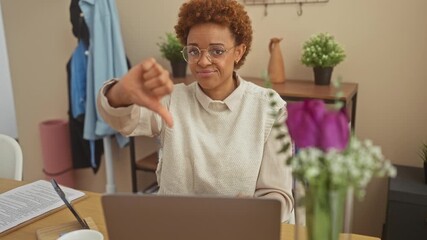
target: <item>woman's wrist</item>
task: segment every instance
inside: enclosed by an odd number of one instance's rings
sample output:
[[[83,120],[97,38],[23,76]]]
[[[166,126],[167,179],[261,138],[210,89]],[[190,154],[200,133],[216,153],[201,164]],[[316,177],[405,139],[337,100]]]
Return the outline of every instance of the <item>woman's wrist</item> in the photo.
[[[122,91],[123,88],[118,80],[114,81],[108,85],[106,87],[104,90],[104,94],[106,97],[110,105],[111,106],[115,108],[122,107],[126,107],[132,105],[132,103],[128,97],[127,99],[127,94]]]

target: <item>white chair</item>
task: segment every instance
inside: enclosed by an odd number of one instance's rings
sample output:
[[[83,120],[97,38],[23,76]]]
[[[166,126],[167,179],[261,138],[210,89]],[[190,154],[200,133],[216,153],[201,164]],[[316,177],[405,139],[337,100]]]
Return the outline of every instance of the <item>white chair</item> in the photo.
[[[0,178],[4,178],[13,179],[20,181],[22,180],[23,164],[23,157],[21,148],[17,141],[13,138],[4,134],[0,134]]]

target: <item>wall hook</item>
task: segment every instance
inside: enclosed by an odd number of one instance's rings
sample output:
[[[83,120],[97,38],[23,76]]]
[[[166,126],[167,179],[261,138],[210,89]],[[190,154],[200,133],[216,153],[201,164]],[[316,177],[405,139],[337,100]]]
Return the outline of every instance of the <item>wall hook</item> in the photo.
[[[268,5],[290,4],[294,4],[294,5],[298,4],[297,15],[302,17],[303,13],[303,4],[308,3],[312,4],[319,3],[326,3],[330,1],[328,0],[240,0],[242,1],[247,5],[256,5],[260,6],[264,5],[264,16],[268,16]]]
[[[268,14],[267,9],[268,5],[266,2],[264,5],[264,16],[267,16]]]
[[[303,3],[301,2],[299,2],[298,5],[299,6],[297,11],[297,15],[300,16],[303,14],[303,10],[302,7]]]

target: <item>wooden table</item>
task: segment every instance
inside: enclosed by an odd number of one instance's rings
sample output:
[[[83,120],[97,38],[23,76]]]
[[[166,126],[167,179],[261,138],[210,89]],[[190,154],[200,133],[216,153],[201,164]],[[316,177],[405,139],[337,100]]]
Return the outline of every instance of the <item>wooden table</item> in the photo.
[[[39,229],[51,226],[60,225],[64,223],[75,221],[75,219],[71,212],[68,209],[64,208],[60,210],[28,224],[15,230],[4,236],[0,237],[1,240],[36,240],[36,231]],[[87,197],[72,204],[73,206],[82,218],[91,217],[97,226],[99,231],[103,233],[105,240],[108,240],[108,238],[103,212],[101,205],[101,194],[89,192],[85,192]],[[19,186],[26,184],[28,182],[21,182],[13,180],[1,179],[0,177],[0,193],[5,192]]]
[[[314,81],[306,80],[295,80],[287,79],[285,83],[273,84],[272,87],[285,101],[300,101],[306,99],[320,99],[327,103],[333,103],[337,100],[335,99],[336,89],[332,85],[326,86],[315,85]],[[351,127],[354,132],[355,129],[358,86],[358,83],[345,83],[347,82],[341,84],[341,89],[343,95],[339,100],[343,101],[351,120]],[[260,86],[265,87],[265,83],[261,78],[253,77],[241,77]],[[185,78],[179,78],[173,79],[177,83],[183,83],[188,84],[194,81],[194,80],[190,74]]]
[[[294,240],[295,234],[295,225],[289,224],[282,224],[281,227],[281,240]],[[379,238],[361,235],[355,234],[340,234],[340,240],[380,240]],[[299,240],[306,240],[306,235],[305,228],[301,226],[299,233]]]
[[[41,219],[32,222],[0,238],[3,240],[36,240],[36,230],[46,227],[57,225],[75,220],[73,216],[69,210],[64,208]],[[108,240],[108,236],[101,204],[101,194],[89,192],[86,192],[87,196],[88,197],[72,204],[83,218],[88,217],[92,217],[97,226],[99,231],[103,233],[105,240]],[[1,179],[0,177],[0,193],[25,184],[27,182],[21,182],[13,180]],[[281,240],[293,240],[295,228],[294,225],[288,224],[282,224],[281,229]],[[378,238],[352,234],[348,235],[352,238],[346,238],[347,235],[342,234],[340,239],[345,240],[349,239],[354,240],[379,240]],[[305,233],[303,228],[300,234],[304,237],[300,239],[305,240]]]

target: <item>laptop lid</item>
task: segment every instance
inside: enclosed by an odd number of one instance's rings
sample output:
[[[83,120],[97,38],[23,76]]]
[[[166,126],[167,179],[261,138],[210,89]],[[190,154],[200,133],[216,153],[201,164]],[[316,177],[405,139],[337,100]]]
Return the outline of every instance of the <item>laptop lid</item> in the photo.
[[[108,234],[111,240],[119,240],[123,239],[130,240],[136,239],[159,240],[241,240],[280,240],[280,223],[281,206],[279,200],[267,199],[243,198],[209,197],[171,196],[157,195],[120,194],[102,195],[102,202]]]

